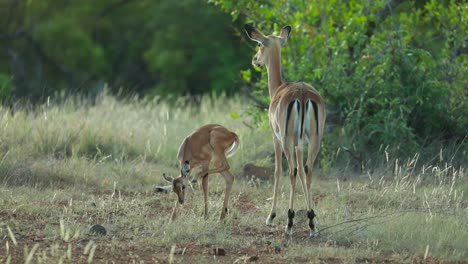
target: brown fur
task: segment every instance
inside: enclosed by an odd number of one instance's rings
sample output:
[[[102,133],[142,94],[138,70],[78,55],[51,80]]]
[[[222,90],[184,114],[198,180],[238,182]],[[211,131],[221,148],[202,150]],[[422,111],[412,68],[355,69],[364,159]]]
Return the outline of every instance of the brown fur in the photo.
[[[282,29],[279,36],[266,36],[250,25],[246,25],[245,30],[251,39],[260,43],[260,48],[251,61],[254,66],[266,66],[268,74],[268,85],[271,101],[269,109],[269,117],[270,125],[274,133],[273,138],[275,150],[275,179],[272,209],[266,221],[268,225],[272,224],[273,219],[276,215],[276,209],[279,179],[282,172],[282,154],[284,153],[288,162],[291,187],[288,215],[288,225],[285,230],[291,235],[294,215],[293,205],[295,193],[296,176],[298,174],[302,184],[308,211],[311,215],[310,222],[313,218],[310,190],[313,164],[318,153],[323,135],[326,115],[324,101],[315,88],[303,82],[285,83],[281,76],[281,46],[286,44],[292,27],[287,26]],[[303,159],[304,147],[308,142],[308,156],[305,165]],[[307,121],[306,105],[309,100],[313,103],[309,110],[309,118]],[[314,225],[310,224],[312,230]]]
[[[206,219],[208,211],[208,175],[218,173],[222,174],[226,182],[225,196],[220,218],[221,220],[225,218],[230,193],[234,179],[234,177],[229,171],[230,167],[227,161],[227,155],[231,148],[233,155],[240,143],[239,138],[235,133],[220,125],[214,124],[211,124],[200,127],[184,139],[181,145],[177,156],[180,163],[181,173],[176,179],[165,179],[173,182],[173,191],[178,195],[178,200],[172,214],[172,219],[176,218],[176,207],[184,202],[185,195],[184,184],[188,179],[190,174],[190,170],[194,168],[201,167],[201,171],[194,177],[198,181],[200,178],[204,195],[205,207],[204,214]],[[186,176],[184,174],[187,169],[186,165],[188,161],[189,166]],[[214,165],[214,168],[210,169],[210,164]]]

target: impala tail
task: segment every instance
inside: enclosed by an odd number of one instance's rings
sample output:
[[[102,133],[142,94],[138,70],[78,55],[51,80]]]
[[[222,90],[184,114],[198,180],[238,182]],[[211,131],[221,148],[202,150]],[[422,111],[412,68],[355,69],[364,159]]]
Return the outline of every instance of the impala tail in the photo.
[[[288,106],[287,109],[286,118],[285,137],[287,137],[289,132],[290,134],[291,132],[290,130],[288,133],[288,130],[292,129],[295,136],[297,139],[299,136],[300,126],[300,122],[299,122],[301,114],[300,111],[300,102],[298,99],[294,99],[296,100],[291,101]]]
[[[310,132],[315,133],[316,136],[319,136],[319,128],[318,111],[318,107],[316,102],[308,98],[305,102],[305,106],[303,110],[302,118],[301,133],[300,138],[305,138],[305,139],[307,143],[310,139],[312,134]],[[313,119],[311,119],[312,114],[313,115]],[[311,123],[311,120],[313,120],[313,123]]]
[[[240,143],[239,139],[237,135],[235,135],[235,138],[233,144],[232,144],[230,149],[226,152],[226,157],[228,158],[235,154],[238,149],[240,145]]]

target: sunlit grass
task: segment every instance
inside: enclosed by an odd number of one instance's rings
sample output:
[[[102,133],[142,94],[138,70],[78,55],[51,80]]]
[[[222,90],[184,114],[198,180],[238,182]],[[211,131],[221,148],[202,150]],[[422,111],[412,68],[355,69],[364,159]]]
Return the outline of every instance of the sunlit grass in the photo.
[[[140,181],[147,185],[149,178],[160,176],[162,172],[152,170],[145,172],[137,170],[143,166],[147,170],[147,165],[158,164],[158,168],[165,168],[170,175],[177,172],[178,161],[176,157],[178,148],[185,137],[198,127],[208,123],[220,123],[240,135],[242,151],[229,160],[233,172],[239,172],[242,164],[255,160],[257,156],[268,153],[271,146],[269,130],[265,129],[257,130],[252,134],[251,122],[245,114],[247,106],[241,98],[229,99],[222,97],[216,100],[203,98],[200,107],[181,101],[172,106],[162,101],[144,101],[128,99],[126,103],[117,102],[115,98],[103,95],[93,106],[75,99],[55,104],[49,102],[40,107],[37,111],[17,110],[13,116],[9,114],[8,109],[0,109],[1,116],[0,169],[4,171],[0,179],[5,184],[25,184],[50,186],[55,179],[50,182],[50,175],[56,174],[59,179],[73,183],[93,186],[97,183],[107,184],[117,180],[121,182],[131,180],[128,185],[134,185]],[[31,172],[24,178],[16,176],[23,171]],[[48,173],[42,171],[41,166],[51,169]],[[42,178],[42,173],[51,174]]]

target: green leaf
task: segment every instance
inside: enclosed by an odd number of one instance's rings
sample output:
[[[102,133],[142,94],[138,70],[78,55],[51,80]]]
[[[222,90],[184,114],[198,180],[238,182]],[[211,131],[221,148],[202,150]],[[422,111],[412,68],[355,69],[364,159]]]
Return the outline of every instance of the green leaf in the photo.
[[[251,81],[251,71],[252,70],[249,69],[241,71],[241,74],[244,81],[249,82]]]
[[[240,115],[236,112],[231,112],[230,116],[232,117],[230,118],[237,119],[239,116]]]

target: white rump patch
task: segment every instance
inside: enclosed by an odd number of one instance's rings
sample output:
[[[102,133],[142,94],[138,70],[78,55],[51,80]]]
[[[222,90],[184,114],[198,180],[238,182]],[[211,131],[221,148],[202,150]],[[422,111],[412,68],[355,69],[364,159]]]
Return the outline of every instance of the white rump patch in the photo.
[[[310,123],[311,118],[311,114],[313,107],[311,100],[307,100],[306,105],[307,112],[306,110],[304,115],[303,133],[303,137],[304,143],[308,143],[310,141],[311,129],[311,121]]]
[[[293,106],[294,112],[295,113],[293,118],[294,122],[294,133],[295,135],[299,135],[300,129],[300,114],[298,110],[297,109],[300,104],[299,100],[296,100]]]

